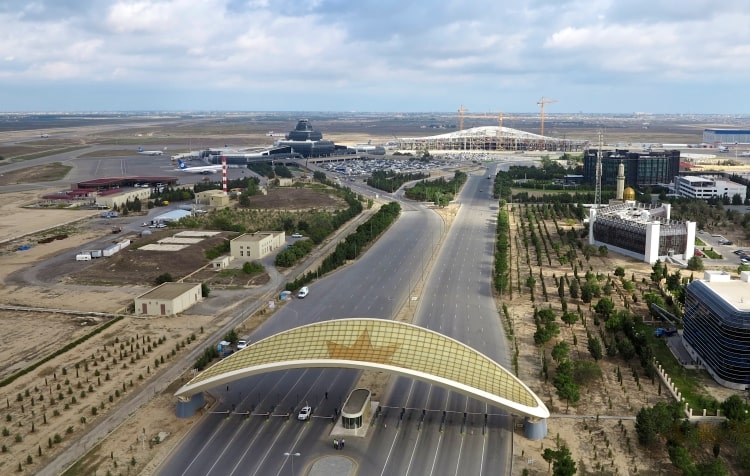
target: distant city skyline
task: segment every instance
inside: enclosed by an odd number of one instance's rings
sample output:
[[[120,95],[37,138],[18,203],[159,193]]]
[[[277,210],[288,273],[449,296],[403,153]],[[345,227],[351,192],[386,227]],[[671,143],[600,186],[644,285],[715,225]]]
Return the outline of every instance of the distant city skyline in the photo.
[[[201,0],[40,0],[28,3],[0,2],[0,18],[6,26],[0,34],[0,108],[2,112],[61,111],[294,111],[451,112],[463,106],[469,115],[490,112],[536,113],[542,98],[557,100],[546,105],[545,113],[747,114],[750,110],[747,79],[750,74],[750,7],[742,0],[708,1],[624,0],[501,2],[486,0],[453,1],[315,0]]]

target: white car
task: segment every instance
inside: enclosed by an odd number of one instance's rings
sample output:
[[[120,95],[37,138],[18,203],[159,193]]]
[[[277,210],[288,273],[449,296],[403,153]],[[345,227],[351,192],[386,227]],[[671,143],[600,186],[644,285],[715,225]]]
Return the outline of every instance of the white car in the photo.
[[[246,346],[247,348],[247,341],[245,340],[238,340],[237,345],[237,349],[240,350],[245,348]]]
[[[303,235],[299,233],[295,233],[290,236],[293,238],[302,238],[303,236]]]
[[[305,286],[300,289],[297,295],[298,298],[304,298],[308,295],[309,291],[308,287]]]
[[[311,415],[312,408],[308,405],[305,405],[300,411],[297,418],[301,421],[305,421],[309,419]]]

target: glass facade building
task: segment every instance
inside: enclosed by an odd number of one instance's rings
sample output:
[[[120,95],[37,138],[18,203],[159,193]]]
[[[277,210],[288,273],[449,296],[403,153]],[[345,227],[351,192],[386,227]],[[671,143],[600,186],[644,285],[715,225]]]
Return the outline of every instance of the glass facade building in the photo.
[[[694,281],[687,286],[684,317],[683,342],[697,363],[705,367],[715,380],[722,385],[734,389],[744,390],[750,387],[750,281],[750,272],[744,271],[740,280],[730,280],[727,273],[706,272],[707,279]]]
[[[625,183],[632,187],[639,187],[670,183],[679,172],[680,154],[679,150],[659,151],[654,151],[646,153],[638,153],[625,150],[602,150],[602,169],[601,184],[605,187],[612,187],[616,185],[617,170],[620,163],[624,163],[625,175]],[[584,181],[592,185],[596,184],[596,168],[598,149],[587,149],[584,154]]]

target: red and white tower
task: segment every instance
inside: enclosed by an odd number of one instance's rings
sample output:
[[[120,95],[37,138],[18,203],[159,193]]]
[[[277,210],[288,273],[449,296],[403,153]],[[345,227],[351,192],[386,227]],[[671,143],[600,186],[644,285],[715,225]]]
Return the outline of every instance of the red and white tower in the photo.
[[[228,191],[227,190],[227,168],[226,157],[222,155],[221,159],[222,163],[222,189],[224,194],[227,195]]]

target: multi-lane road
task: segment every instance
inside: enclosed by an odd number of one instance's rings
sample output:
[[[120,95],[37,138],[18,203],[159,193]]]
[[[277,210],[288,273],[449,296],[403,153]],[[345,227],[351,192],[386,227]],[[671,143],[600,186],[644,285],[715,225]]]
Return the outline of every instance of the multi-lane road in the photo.
[[[501,411],[457,393],[406,378],[393,378],[383,394],[377,397],[383,409],[365,438],[348,438],[344,452],[334,450],[330,440],[331,418],[357,381],[359,373],[353,370],[309,369],[270,373],[252,377],[213,390],[219,400],[159,470],[161,474],[186,475],[265,475],[292,474],[304,474],[327,456],[344,456],[354,463],[356,474],[365,475],[483,475],[510,474],[511,431],[512,419]],[[506,366],[510,360],[491,290],[491,280],[496,206],[484,173],[471,176],[459,198],[462,205],[449,230],[437,214],[425,208],[404,202],[402,217],[370,250],[352,265],[311,285],[309,297],[288,303],[251,337],[253,341],[287,329],[323,320],[353,317],[392,318],[402,306],[416,306],[414,323],[458,339]],[[307,403],[315,408],[310,422],[296,421],[296,412]],[[424,278],[420,294],[413,291]]]

